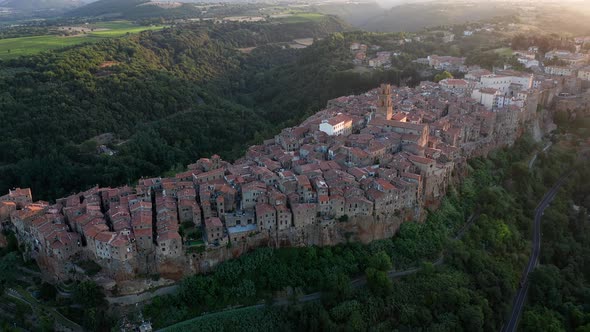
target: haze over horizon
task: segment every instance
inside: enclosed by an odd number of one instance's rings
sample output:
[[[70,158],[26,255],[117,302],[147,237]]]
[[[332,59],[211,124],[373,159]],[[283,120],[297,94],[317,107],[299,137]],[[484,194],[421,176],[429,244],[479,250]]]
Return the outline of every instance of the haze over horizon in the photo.
[[[439,3],[472,3],[483,2],[487,3],[494,2],[508,2],[512,3],[517,2],[534,4],[538,4],[543,3],[548,4],[552,3],[559,4],[579,4],[583,5],[590,6],[590,2],[583,0],[565,0],[561,1],[551,0],[375,0],[376,3],[385,8],[390,8],[401,5],[410,4],[416,4]],[[347,0],[342,1],[347,3]]]

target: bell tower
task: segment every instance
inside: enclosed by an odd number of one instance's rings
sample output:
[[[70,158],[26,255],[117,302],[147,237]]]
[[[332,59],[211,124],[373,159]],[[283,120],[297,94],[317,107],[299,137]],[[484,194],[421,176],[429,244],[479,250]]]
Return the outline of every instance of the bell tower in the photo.
[[[377,116],[384,118],[388,120],[391,120],[393,113],[393,105],[391,97],[391,86],[388,84],[381,84],[379,91],[378,101],[377,108]]]

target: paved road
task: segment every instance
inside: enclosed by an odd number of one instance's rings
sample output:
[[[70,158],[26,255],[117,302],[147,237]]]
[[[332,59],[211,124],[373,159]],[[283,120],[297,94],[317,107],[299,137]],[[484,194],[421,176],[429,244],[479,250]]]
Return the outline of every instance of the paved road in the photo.
[[[528,291],[529,286],[528,279],[530,273],[535,269],[538,264],[540,252],[541,238],[541,221],[545,210],[556,196],[559,189],[566,180],[566,176],[562,176],[548,192],[544,196],[538,205],[535,210],[533,228],[533,235],[532,250],[530,258],[521,278],[519,289],[513,300],[513,305],[510,317],[507,323],[503,326],[502,331],[505,332],[513,332],[517,330],[519,319],[522,312]]]
[[[122,296],[116,297],[106,297],[109,304],[130,305],[149,300],[155,297],[160,296],[173,294],[177,291],[179,286],[178,284],[162,287],[152,291],[147,291],[142,293]]]
[[[537,158],[538,154],[538,151],[530,161],[528,166],[530,171],[532,168]],[[551,142],[547,144],[542,151],[543,152],[547,151],[551,146],[552,144]]]
[[[47,313],[55,318],[55,323],[59,325],[61,331],[80,332],[85,330],[81,326],[64,316],[54,308],[41,304],[29,294],[25,289],[19,290],[21,291],[11,288],[5,289],[5,294],[9,296],[20,300],[28,304],[34,312],[36,312],[40,318],[43,313]]]

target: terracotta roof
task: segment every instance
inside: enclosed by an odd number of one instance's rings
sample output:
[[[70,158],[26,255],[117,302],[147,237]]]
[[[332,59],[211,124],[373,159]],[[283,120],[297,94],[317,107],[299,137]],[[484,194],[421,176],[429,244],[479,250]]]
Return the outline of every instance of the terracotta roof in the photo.
[[[212,217],[214,218],[209,218],[205,219],[205,223],[206,227],[222,227],[223,225],[221,219],[220,219],[216,217]]]
[[[468,84],[469,83],[465,80],[461,79],[446,79],[439,82],[439,84],[443,84],[455,86],[467,86]]]
[[[181,238],[178,232],[176,231],[167,231],[162,233],[158,232],[157,236],[157,240],[159,241],[174,240],[181,240]]]
[[[394,190],[396,187],[388,181],[384,179],[380,178],[379,178],[375,180],[376,183],[380,185],[383,189],[384,190],[388,191],[390,190]]]
[[[402,172],[401,175],[402,178],[407,178],[416,180],[420,180],[421,176],[417,174],[411,173]]]
[[[256,204],[255,211],[256,209],[256,214],[259,218],[260,217],[268,213],[274,213],[275,211],[275,210],[271,205],[264,203],[258,203],[260,204]]]
[[[409,155],[408,159],[411,161],[422,164],[428,164],[435,163],[435,160],[423,157],[421,157],[413,155]]]
[[[489,94],[494,94],[498,93],[498,90],[493,88],[482,88],[478,90],[482,93]]]
[[[116,234],[112,232],[103,232],[96,234],[95,238],[94,236],[95,241],[97,241],[107,243],[113,238]]]
[[[142,229],[137,229],[132,232],[135,234],[135,237],[146,237],[151,236],[153,235],[153,231],[152,228],[146,228]]]
[[[334,126],[341,123],[352,122],[352,118],[349,116],[345,114],[340,114],[336,116],[329,119],[328,119],[327,123],[333,126]]]

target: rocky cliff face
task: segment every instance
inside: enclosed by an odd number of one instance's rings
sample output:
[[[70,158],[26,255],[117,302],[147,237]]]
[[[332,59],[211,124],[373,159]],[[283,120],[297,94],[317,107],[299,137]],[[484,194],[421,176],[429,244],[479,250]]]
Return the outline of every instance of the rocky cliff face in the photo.
[[[185,275],[210,272],[221,262],[238,257],[257,248],[268,246],[276,248],[284,247],[323,246],[331,246],[350,241],[366,243],[377,240],[392,237],[397,231],[403,221],[412,219],[413,213],[408,213],[401,216],[388,216],[387,218],[363,217],[352,218],[348,221],[342,222],[334,220],[324,221],[312,226],[303,229],[291,228],[284,231],[269,235],[270,234],[259,233],[252,237],[248,237],[245,241],[222,247],[208,250],[201,253],[188,253],[176,259],[171,259],[159,264],[157,273],[164,278],[179,280]]]

